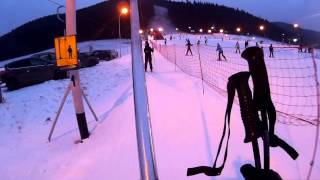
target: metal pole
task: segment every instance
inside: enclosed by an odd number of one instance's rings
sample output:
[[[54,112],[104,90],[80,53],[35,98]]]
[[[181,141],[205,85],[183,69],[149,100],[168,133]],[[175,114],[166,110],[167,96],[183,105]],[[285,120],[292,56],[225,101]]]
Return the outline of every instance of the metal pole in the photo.
[[[198,55],[200,68],[201,72],[200,70],[201,74],[202,83],[203,95],[204,93],[204,80],[202,68],[202,64],[201,59],[199,47],[200,48],[199,46],[201,45],[197,46]]]
[[[317,112],[316,132],[315,143],[314,148],[312,156],[312,159],[310,163],[310,168],[307,176],[307,180],[309,180],[311,176],[313,167],[317,152],[318,148],[319,137],[320,129],[319,130],[320,122],[320,91],[318,74],[318,70],[315,57],[315,49],[312,49],[312,55],[313,63],[315,74],[316,86],[317,92],[317,107],[318,105]]]
[[[131,39],[132,61],[133,87],[134,95],[135,118],[136,128],[136,132],[138,148],[139,161],[140,171],[140,175],[142,180],[153,180],[158,179],[157,171],[155,162],[154,151],[152,136],[152,132],[151,125],[150,121],[148,117],[148,101],[145,80],[145,76],[143,64],[142,48],[142,44],[141,40],[139,36],[139,31],[140,27],[138,5],[137,0],[130,0],[131,16]]]
[[[175,72],[176,70],[177,63],[176,60],[176,44],[174,44],[174,48],[175,62]]]
[[[259,147],[257,139],[255,139],[252,141],[252,145],[254,157],[255,165],[256,169],[261,170],[261,163],[260,156]]]
[[[60,105],[56,116],[53,122],[53,124],[50,130],[50,131],[48,138],[49,143],[51,140],[52,135],[59,117],[63,107],[65,103],[66,99],[68,95],[71,90],[71,84],[70,84],[67,89],[64,95]]]
[[[0,85],[0,103],[3,103],[3,99],[1,87],[1,83]]]
[[[76,69],[70,71],[70,75],[72,78],[73,83],[72,92],[74,105],[78,124],[80,132],[81,139],[85,139],[89,137],[89,133],[87,125],[85,113],[82,99],[82,95],[80,85],[80,78],[79,71],[80,70]],[[67,0],[66,3],[66,35],[75,35],[77,34],[76,27],[76,11],[75,0]],[[77,49],[73,51],[77,52]]]
[[[119,41],[120,41],[119,44],[120,42],[119,47],[119,53],[121,58],[121,12],[118,19],[119,20],[118,23],[118,29]]]
[[[98,118],[91,105],[88,99],[84,93],[83,90],[81,90],[83,97],[89,108],[96,121],[98,121]]]

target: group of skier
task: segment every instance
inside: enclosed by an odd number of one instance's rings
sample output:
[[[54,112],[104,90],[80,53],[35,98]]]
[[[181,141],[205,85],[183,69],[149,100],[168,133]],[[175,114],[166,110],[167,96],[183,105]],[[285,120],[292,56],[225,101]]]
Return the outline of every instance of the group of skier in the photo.
[[[222,58],[220,57],[223,57],[226,61],[227,59],[224,54],[224,52],[221,45],[218,42],[217,45],[216,50],[218,53],[218,60],[219,62]],[[186,39],[186,43],[187,49],[186,56],[190,56],[189,55],[193,56],[191,48],[193,45],[190,41],[190,39]],[[274,58],[274,49],[272,44],[270,44],[269,49],[269,56],[270,58]],[[235,49],[236,49],[235,53],[241,53],[240,46],[239,42],[237,41],[235,45]],[[245,41],[245,47],[246,49],[249,45],[249,41]],[[200,46],[200,40],[197,40],[197,46]],[[256,46],[263,48],[262,46],[260,47],[258,42],[257,41]],[[205,43],[207,46],[207,41],[208,41],[206,37],[205,38]],[[261,45],[261,42],[260,43]]]
[[[147,40],[145,43],[144,54],[145,52],[145,71],[147,71],[147,68],[148,64],[149,64],[151,72],[153,71],[152,60],[152,53],[154,50],[155,49],[151,48]],[[222,59],[227,60],[226,55],[225,57],[224,52],[222,47],[219,42],[218,44],[217,42],[216,50],[218,53],[218,61],[221,61]],[[193,56],[192,49],[193,44],[191,43],[190,39],[187,38],[186,41],[186,48],[187,46],[186,56]],[[269,49],[269,56],[270,58],[274,58],[274,49],[273,44],[270,44]],[[241,54],[240,43],[237,41],[235,45],[235,53],[238,54],[238,53]],[[256,46],[262,48],[264,47],[261,44],[264,42],[256,42]],[[244,44],[245,48],[249,47],[249,42],[247,39]],[[198,39],[196,44],[198,48],[199,46],[200,48],[201,43],[200,39],[199,41]],[[204,44],[207,45],[208,41],[207,37],[204,37]],[[167,45],[167,40],[165,37],[164,42],[164,44]],[[302,52],[302,46],[299,47],[299,52]],[[170,40],[174,39],[172,38],[174,37],[170,36]]]
[[[298,48],[298,52],[304,53],[302,52],[307,53],[312,53],[312,49],[313,50],[311,46],[305,46],[305,48],[301,43]],[[303,50],[304,47],[304,51]]]

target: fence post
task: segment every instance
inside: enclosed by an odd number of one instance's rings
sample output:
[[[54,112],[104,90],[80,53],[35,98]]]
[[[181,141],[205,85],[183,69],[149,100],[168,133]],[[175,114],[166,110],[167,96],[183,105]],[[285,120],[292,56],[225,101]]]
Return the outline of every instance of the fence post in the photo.
[[[1,83],[0,85],[0,103],[3,103],[3,98],[2,94]]]
[[[315,74],[316,85],[317,93],[316,91],[317,97],[317,115],[316,130],[316,134],[314,148],[311,162],[310,163],[310,168],[308,173],[307,180],[309,180],[310,179],[316,156],[318,146],[319,136],[320,111],[320,94],[319,90],[320,86],[318,76],[318,69],[315,58],[315,49],[312,49],[312,57]]]
[[[202,64],[201,59],[200,52],[199,48],[200,50],[200,46],[201,45],[197,46],[198,56],[200,68],[202,83],[203,95],[204,93],[204,81],[202,68]]]
[[[168,49],[167,45],[164,45],[164,46],[166,50],[166,57],[169,61]]]
[[[177,67],[176,58],[176,44],[174,44],[174,54],[175,62],[174,60],[175,64],[175,72],[176,70],[176,65]]]

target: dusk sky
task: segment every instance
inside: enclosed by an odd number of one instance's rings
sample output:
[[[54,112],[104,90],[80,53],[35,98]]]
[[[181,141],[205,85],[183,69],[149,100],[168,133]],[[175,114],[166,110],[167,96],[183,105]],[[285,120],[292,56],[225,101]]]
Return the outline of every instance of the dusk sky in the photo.
[[[205,0],[207,1],[216,3],[245,10],[253,14],[267,19],[271,21],[281,21],[291,23],[299,23],[302,27],[315,30],[320,31],[320,0]],[[46,15],[55,14],[57,6],[47,0],[1,0],[0,5],[0,15],[1,19],[0,28],[0,36],[27,22]],[[77,0],[77,8],[82,8],[105,0]],[[54,0],[64,5],[65,0]]]

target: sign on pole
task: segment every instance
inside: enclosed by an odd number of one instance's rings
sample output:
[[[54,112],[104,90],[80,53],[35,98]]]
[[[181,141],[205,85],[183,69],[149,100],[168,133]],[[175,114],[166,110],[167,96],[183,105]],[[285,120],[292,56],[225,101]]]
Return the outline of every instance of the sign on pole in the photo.
[[[72,36],[67,36],[55,38],[55,50],[57,62],[57,66],[60,67],[70,66],[77,65],[78,63],[77,47],[76,36],[74,35],[70,35]]]

